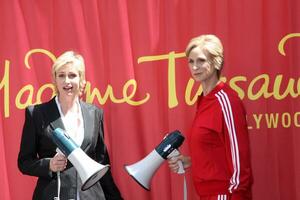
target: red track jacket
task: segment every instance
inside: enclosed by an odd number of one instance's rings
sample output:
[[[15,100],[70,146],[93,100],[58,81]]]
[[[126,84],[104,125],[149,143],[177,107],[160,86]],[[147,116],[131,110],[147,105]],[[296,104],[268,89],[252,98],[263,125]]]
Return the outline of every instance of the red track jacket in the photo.
[[[227,194],[251,190],[252,175],[251,172],[248,133],[246,119],[246,113],[242,102],[234,90],[233,90],[226,84],[221,82],[206,96],[200,96],[198,101],[197,112],[190,132],[188,138],[192,164],[192,174],[195,187],[199,195],[208,195]]]

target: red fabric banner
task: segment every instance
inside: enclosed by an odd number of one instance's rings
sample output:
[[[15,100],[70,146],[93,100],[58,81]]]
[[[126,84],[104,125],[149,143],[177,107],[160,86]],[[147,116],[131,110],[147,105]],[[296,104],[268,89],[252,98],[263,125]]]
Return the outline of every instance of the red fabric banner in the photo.
[[[7,166],[5,156],[5,150],[3,138],[3,134],[1,134],[0,137],[0,182],[1,188],[0,199],[10,199],[10,194],[8,178],[7,173]],[[2,121],[0,121],[0,130],[3,130],[2,123]]]
[[[29,105],[46,101],[53,95],[51,68],[54,59],[64,51],[74,50],[83,55],[86,63],[87,86],[84,99],[95,104],[104,109],[105,129],[105,139],[110,152],[113,175],[125,199],[149,199],[180,200],[183,195],[183,177],[170,172],[166,164],[162,165],[152,179],[150,192],[144,190],[130,178],[123,168],[125,164],[135,163],[151,152],[167,133],[176,129],[186,133],[194,116],[196,96],[202,91],[200,85],[192,81],[183,52],[188,41],[193,37],[206,33],[216,34],[223,41],[225,52],[225,64],[222,78],[237,92],[246,106],[251,146],[251,157],[254,177],[253,200],[283,200],[300,199],[300,160],[297,155],[300,150],[300,97],[300,62],[298,58],[300,46],[300,5],[298,0],[268,0],[236,1],[198,0],[180,1],[176,0],[132,1],[63,0],[59,1],[13,0],[0,0],[0,107],[1,111],[0,134],[0,199],[8,200],[31,199],[36,178],[22,175],[17,169],[17,158],[24,119],[24,108]],[[191,172],[187,171],[189,199],[197,199],[190,176]],[[184,153],[189,153],[185,142],[180,150]]]

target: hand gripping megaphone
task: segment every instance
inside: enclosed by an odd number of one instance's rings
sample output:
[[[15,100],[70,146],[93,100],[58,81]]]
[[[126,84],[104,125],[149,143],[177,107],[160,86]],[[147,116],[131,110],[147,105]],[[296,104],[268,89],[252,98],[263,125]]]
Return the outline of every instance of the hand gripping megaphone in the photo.
[[[177,130],[168,134],[158,146],[144,158],[141,160],[131,165],[125,165],[125,169],[130,176],[140,185],[145,189],[149,191],[150,189],[150,182],[152,177],[160,166],[166,159],[179,154],[180,153],[176,150],[180,147],[184,140],[184,136]],[[184,173],[183,167],[181,161],[180,163],[180,168],[178,173]]]
[[[81,178],[82,184],[81,190],[86,190],[92,186],[100,180],[108,170],[109,169],[109,165],[102,165],[98,163],[92,159],[87,155],[85,153],[72,139],[65,131],[60,128],[56,128],[53,132],[52,136],[53,142],[57,145],[58,149],[62,152],[73,165]]]

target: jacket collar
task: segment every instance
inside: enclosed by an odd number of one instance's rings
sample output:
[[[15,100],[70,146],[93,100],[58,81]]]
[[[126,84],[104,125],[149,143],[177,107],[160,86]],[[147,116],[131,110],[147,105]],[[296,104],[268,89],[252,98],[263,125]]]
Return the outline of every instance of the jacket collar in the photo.
[[[80,100],[79,101],[83,117],[84,129],[84,138],[82,143],[80,147],[84,150],[85,149],[88,147],[89,142],[88,142],[92,137],[93,129],[92,131],[94,116],[93,118],[92,113],[89,112],[88,105]],[[50,112],[46,114],[49,118],[51,128],[54,130],[57,128],[61,128],[61,129],[65,130],[65,128],[58,109],[57,105],[55,101],[55,97],[49,101],[49,108]]]

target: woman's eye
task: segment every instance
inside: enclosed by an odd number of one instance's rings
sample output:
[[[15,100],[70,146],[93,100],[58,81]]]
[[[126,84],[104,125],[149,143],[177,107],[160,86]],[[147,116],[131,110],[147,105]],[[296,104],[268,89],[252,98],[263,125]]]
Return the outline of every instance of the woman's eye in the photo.
[[[58,74],[59,79],[60,78],[64,78],[66,76],[63,74]]]
[[[200,57],[197,61],[200,63],[204,63],[206,60],[207,59],[201,58]]]
[[[70,79],[72,79],[77,77],[77,74],[70,74],[68,75]]]
[[[190,64],[193,64],[194,62],[194,61],[190,59],[191,60],[188,60],[189,65]]]
[[[205,63],[207,60],[203,58],[198,58],[200,59],[197,59],[196,63],[197,61],[197,65],[201,65]]]

